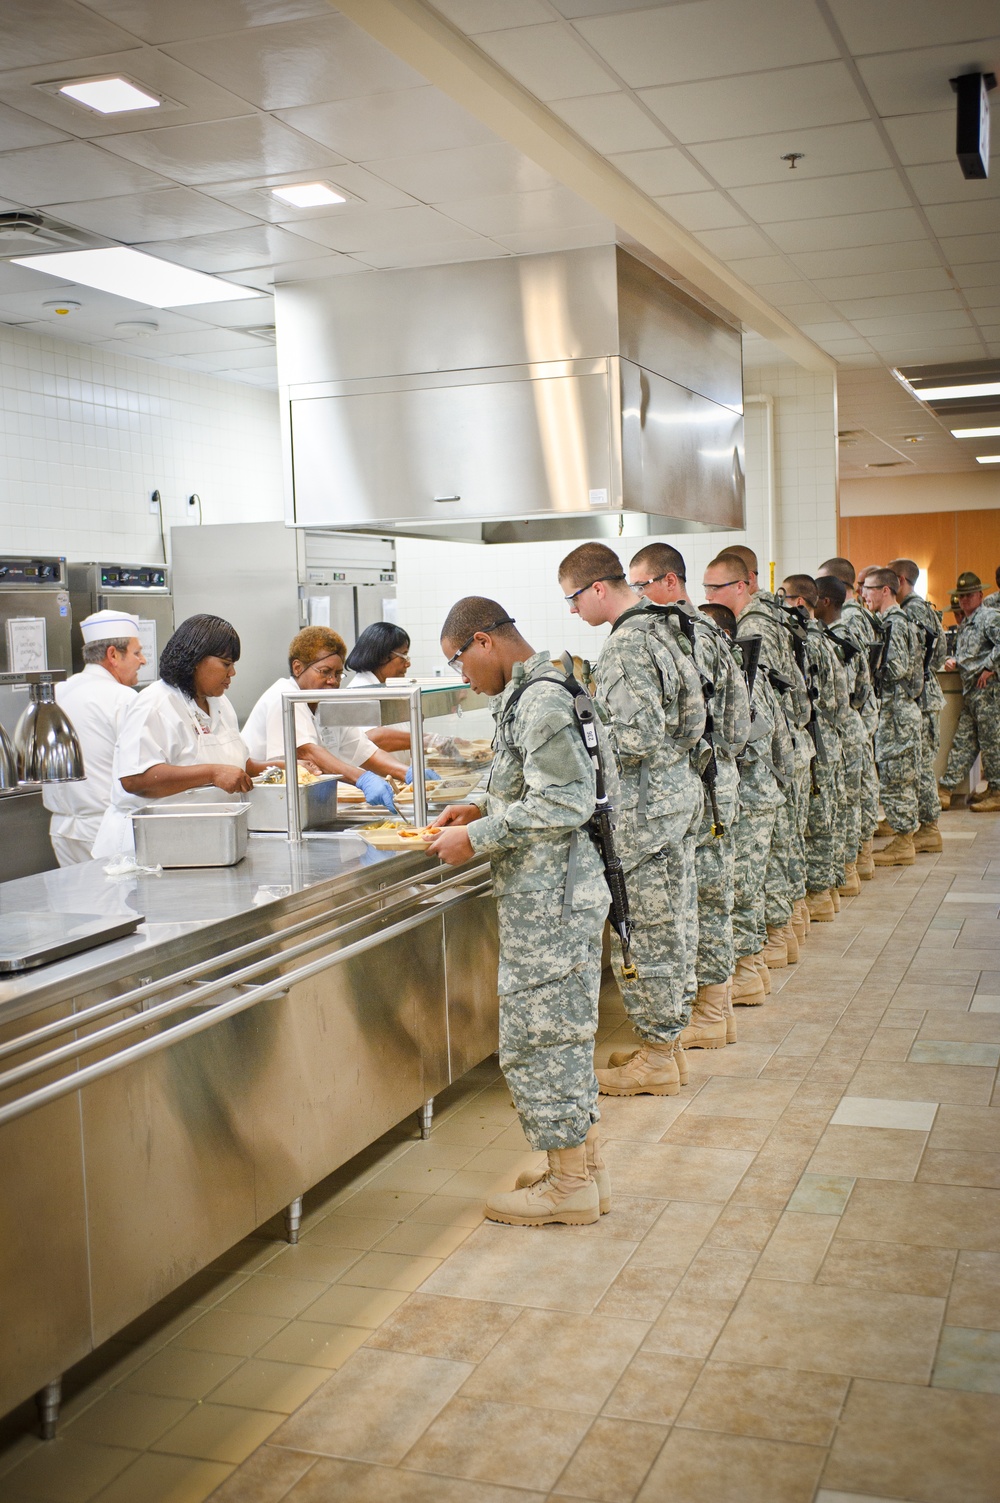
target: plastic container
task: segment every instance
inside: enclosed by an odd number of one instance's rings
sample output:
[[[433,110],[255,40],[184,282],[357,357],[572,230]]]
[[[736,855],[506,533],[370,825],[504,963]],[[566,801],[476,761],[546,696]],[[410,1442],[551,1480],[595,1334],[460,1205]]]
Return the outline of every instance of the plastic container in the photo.
[[[131,815],[135,839],[136,857],[139,864],[166,868],[231,866],[243,859],[247,851],[249,803],[206,803],[166,804],[144,807]]]

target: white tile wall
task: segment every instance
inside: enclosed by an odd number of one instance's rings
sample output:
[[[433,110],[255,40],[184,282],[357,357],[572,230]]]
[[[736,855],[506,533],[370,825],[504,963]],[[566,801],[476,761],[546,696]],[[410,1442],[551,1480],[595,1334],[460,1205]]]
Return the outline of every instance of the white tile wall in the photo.
[[[187,496],[200,494],[204,522],[269,520],[283,517],[277,397],[272,392],[41,336],[9,326],[0,328],[0,547],[11,552],[47,551],[80,560],[116,556],[128,562],[155,562],[161,558],[159,522],[148,506],[151,491],[161,491],[168,549],[170,526],[197,520]]]
[[[442,666],[438,632],[448,609],[461,595],[480,594],[495,598],[514,615],[528,640],[538,649],[567,650],[595,659],[606,630],[588,628],[566,608],[556,578],[559,561],[575,544],[569,542],[474,546],[402,538],[397,545],[399,580],[398,620],[412,634],[414,671],[425,675]],[[770,393],[775,401],[775,460],[777,507],[777,580],[792,572],[811,572],[821,561],[837,552],[835,384],[833,378],[815,375],[786,362],[752,367],[745,372],[745,394]],[[692,597],[699,604],[703,596],[698,588],[706,563],[728,543],[748,542],[761,560],[762,583],[766,584],[767,531],[764,480],[764,407],[748,405],[746,421],[747,528],[740,532],[714,532],[665,537],[685,555]],[[649,538],[625,538],[618,550],[624,564]]]

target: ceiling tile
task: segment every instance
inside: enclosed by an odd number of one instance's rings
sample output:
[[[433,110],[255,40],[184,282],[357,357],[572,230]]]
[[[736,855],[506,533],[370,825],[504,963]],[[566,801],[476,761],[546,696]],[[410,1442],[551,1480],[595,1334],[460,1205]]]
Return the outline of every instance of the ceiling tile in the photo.
[[[66,140],[66,133],[40,121],[6,104],[0,104],[0,141],[4,152]],[[0,88],[0,100],[4,97],[2,88]]]
[[[671,218],[692,232],[746,224],[746,216],[721,193],[713,192],[702,192],[689,194],[657,196],[656,201]]]
[[[172,310],[164,310],[95,289],[75,286],[72,299],[81,302],[80,310],[65,318],[43,308],[43,304],[55,296],[55,290],[73,286],[55,278],[45,278],[51,285],[38,291],[6,294],[0,300],[0,309],[31,318],[55,328],[74,330],[112,337],[114,322],[143,317],[155,321],[163,332],[170,332],[204,328],[204,323]],[[137,312],[139,308],[147,311],[141,315]]]
[[[288,125],[355,162],[360,162],[475,145],[497,140],[491,131],[465,110],[434,87],[404,89],[279,112],[279,117]]]
[[[870,0],[830,0],[831,9],[849,47],[857,54],[891,52],[905,48],[928,47],[943,43],[980,38],[995,33],[997,16],[995,0],[951,0],[946,6],[939,0],[908,0],[904,8],[889,4],[872,4]]]
[[[827,324],[836,317],[836,311],[826,302],[795,303],[786,305],[769,296],[768,301],[785,313],[798,326]]]
[[[426,85],[427,80],[345,18],[329,12],[325,17],[239,31],[212,39],[168,45],[167,53],[265,110],[285,109],[371,93]]]
[[[869,337],[875,338],[898,334],[913,334],[922,335],[939,330],[959,330],[966,334],[970,328],[970,318],[961,308],[933,313],[885,315],[854,320],[854,327],[861,333]]]
[[[510,74],[542,101],[559,100],[611,91],[616,88],[616,81],[567,30],[561,22],[477,34],[476,44]]]
[[[714,254],[726,260],[759,255],[772,248],[759,231],[748,226],[704,231],[698,232],[697,238]]]
[[[1000,197],[1000,183],[996,180],[965,180],[956,159],[945,163],[917,166],[908,169],[907,176],[920,201],[926,205],[962,205]]]
[[[423,205],[413,207],[379,212],[351,212],[295,224],[296,234],[332,249],[350,253],[412,247],[419,244],[430,244],[476,238],[471,234],[466,234],[461,224],[452,221],[436,210]]]
[[[772,222],[865,213],[873,210],[909,207],[910,200],[896,170],[885,170],[811,179],[804,174],[788,172],[782,182],[730,189],[732,196],[757,223],[766,224]]]
[[[494,236],[496,242],[515,254],[535,254],[588,247],[594,245],[613,244],[615,240],[615,227],[609,220],[598,224],[554,229],[538,229]]]
[[[850,336],[853,332],[851,326],[846,323],[829,317],[826,321],[811,323],[794,320],[799,328],[811,338],[818,342]]]
[[[138,247],[145,253],[210,274],[232,272],[297,259],[306,259],[319,252],[315,244],[275,225],[267,224],[234,231],[194,236],[187,239],[144,242]]]
[[[334,161],[334,154],[266,116],[256,114],[209,124],[172,127],[121,135],[105,141],[106,149],[161,172],[184,184],[219,184],[235,180],[321,169]]]
[[[951,162],[955,161],[955,114],[953,106],[950,110],[901,115],[885,119],[883,123],[903,164],[907,166],[928,163]]]
[[[962,311],[961,297],[956,289],[927,292],[913,292],[837,301],[835,305],[839,313],[853,322],[875,316],[948,310]]]
[[[184,355],[178,357],[191,369],[213,372],[226,369],[250,369],[259,368],[272,371],[276,370],[276,357],[274,347],[255,340],[257,348],[237,351],[220,351],[214,354]]]
[[[668,147],[655,150],[611,155],[608,159],[632,181],[650,196],[706,190],[711,186],[710,180],[678,148]]]
[[[974,263],[957,267],[955,273],[959,285],[966,290],[987,286],[1000,285],[1000,260]]]
[[[703,0],[698,4],[684,4],[634,10],[626,14],[579,20],[577,29],[629,85],[636,88],[744,73],[836,58],[838,49],[817,10],[796,0],[769,0],[766,6],[756,7],[749,25],[744,0]]]
[[[786,281],[793,274],[795,269],[784,256],[773,254],[742,259],[733,258],[730,263],[733,270],[751,285],[762,286]]]
[[[327,276],[349,274],[367,271],[368,267],[348,256],[326,250],[317,245],[312,248],[319,253],[306,259],[275,263],[271,265],[237,271],[229,274],[229,280],[254,286],[275,285],[290,282],[316,279]]]
[[[679,140],[688,143],[720,140],[867,119],[867,111],[845,65],[838,61],[726,79],[644,90],[641,97]]]
[[[891,160],[872,121],[855,121],[846,124],[799,130],[712,143],[703,143],[691,148],[693,154],[722,186],[735,187],[766,183],[785,183],[793,170],[795,178],[823,178],[890,167]],[[793,169],[782,159],[785,153],[802,152],[804,158]]]
[[[78,200],[82,196],[97,198],[169,185],[162,176],[109,154],[101,148],[83,142],[68,141],[0,154],[0,192],[23,204],[35,206]]]
[[[664,143],[664,132],[659,123],[651,119],[643,109],[624,93],[594,95],[550,103],[551,110],[561,118],[584,140],[602,154],[636,152],[661,147]]]
[[[791,253],[825,249],[850,248],[923,238],[923,229],[916,210],[905,208],[819,219],[781,222],[766,225],[766,232],[779,247]]]
[[[67,0],[5,0],[0,7],[0,56],[6,69],[67,58],[120,50],[134,44],[134,38],[83,6]]]
[[[776,306],[784,308],[817,301],[817,290],[805,280],[788,280],[767,284],[767,300]]]
[[[885,272],[877,272],[816,279],[815,286],[831,300],[873,298],[913,292],[935,292],[952,289],[953,284],[942,266],[929,266],[913,269],[899,268]]]
[[[431,8],[468,35],[510,27],[526,26],[551,20],[551,13],[541,0],[433,0]]]
[[[301,176],[285,173],[266,176],[244,182],[204,185],[203,192],[248,214],[270,222],[292,225],[328,215],[330,208],[295,209],[275,198],[267,189],[302,180]],[[366,169],[350,164],[338,164],[316,171],[315,176],[331,183],[356,201],[351,207],[388,209],[412,206],[415,201],[410,195],[376,177]]]
[[[263,296],[257,299],[244,301],[202,305],[198,311],[198,317],[204,324],[220,327],[242,328],[257,326],[274,322],[274,301],[272,296]],[[239,276],[233,276],[231,280],[236,281],[240,280]]]
[[[224,352],[247,349],[260,346],[261,341],[238,330],[227,329],[221,330],[204,328],[172,333],[159,332],[149,336],[125,338],[118,337],[114,342],[116,348],[121,351],[150,358],[157,354],[200,354]]]
[[[0,258],[0,297],[9,294],[39,292],[48,291],[50,296],[59,287],[71,285],[44,273],[16,265]]]
[[[971,203],[952,203],[929,206],[925,211],[929,222],[938,236],[974,236],[1000,232],[1000,198],[994,197],[988,200]]]
[[[228,230],[250,225],[254,222],[250,216],[190,189],[169,187],[163,189],[58,205],[58,216],[70,223],[127,243],[149,240],[161,240]]]
[[[948,80],[959,73],[979,69],[996,71],[1000,64],[1000,42],[995,33],[989,40],[979,43],[927,48],[859,59],[858,66],[880,115],[903,115],[925,111],[954,109],[954,97]]]
[[[501,257],[504,253],[498,245],[486,239],[478,238],[472,240],[452,241],[435,244],[401,246],[397,248],[359,252],[354,259],[375,270],[430,265],[450,264],[466,261]]]
[[[490,144],[402,157],[394,160],[376,161],[366,164],[374,175],[396,186],[421,201],[433,203],[475,195],[526,192],[559,186],[555,179],[514,147],[497,140]]]
[[[940,242],[941,248],[951,266],[956,269],[956,274],[961,275],[959,268],[967,264],[986,262],[996,257],[998,247],[996,234],[973,234],[952,236],[940,234]]]
[[[793,253],[790,258],[794,265],[808,278],[834,277],[940,267],[940,258],[930,240],[922,238],[895,243]]]
[[[229,32],[241,29],[329,15],[327,0],[211,0],[211,4],[203,0],[85,0],[88,7],[149,44]]]
[[[493,237],[508,236],[519,232],[539,230],[552,230],[585,225],[603,224],[604,220],[591,205],[565,187],[530,193],[475,197],[441,203],[438,207],[452,219],[479,233]]]

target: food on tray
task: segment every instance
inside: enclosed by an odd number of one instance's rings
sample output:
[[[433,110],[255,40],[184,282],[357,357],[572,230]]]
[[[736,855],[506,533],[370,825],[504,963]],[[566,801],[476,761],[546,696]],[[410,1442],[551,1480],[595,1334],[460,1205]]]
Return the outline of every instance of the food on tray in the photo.
[[[285,767],[269,767],[263,774],[254,779],[255,786],[285,785]],[[297,769],[297,781],[300,786],[310,785],[320,780],[320,775],[312,772],[304,766],[299,765]]]

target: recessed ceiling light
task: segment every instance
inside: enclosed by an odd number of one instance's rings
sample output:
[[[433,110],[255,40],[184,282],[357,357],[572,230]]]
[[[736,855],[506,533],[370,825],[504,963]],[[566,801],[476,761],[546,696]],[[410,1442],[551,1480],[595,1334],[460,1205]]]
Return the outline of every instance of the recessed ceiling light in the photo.
[[[962,439],[993,437],[1000,436],[1000,426],[985,427],[951,430],[952,436]]]
[[[347,197],[324,181],[298,184],[286,185],[271,190],[272,195],[285,203],[297,208],[308,208],[347,202]]]
[[[107,248],[10,258],[12,262],[82,285],[96,288],[139,303],[159,307],[181,306],[257,298],[264,295],[256,289],[234,284],[207,274],[176,265],[126,247]]]
[[[1000,464],[1000,454],[992,455],[977,456],[977,462],[981,464]]]
[[[119,76],[68,83],[60,86],[58,92],[95,111],[104,114],[159,108],[162,100]]]
[[[924,401],[949,400],[1000,395],[1000,381],[989,381],[983,383],[941,386],[937,387],[912,388],[919,399]]]

